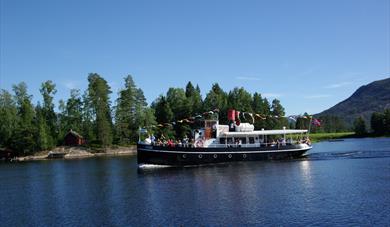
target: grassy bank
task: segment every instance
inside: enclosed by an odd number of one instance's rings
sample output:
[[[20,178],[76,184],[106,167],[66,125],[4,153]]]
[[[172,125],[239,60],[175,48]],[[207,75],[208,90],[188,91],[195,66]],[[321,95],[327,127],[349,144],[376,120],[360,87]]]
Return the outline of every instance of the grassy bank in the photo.
[[[339,133],[316,133],[310,134],[310,138],[312,142],[317,142],[325,140],[340,139],[353,137],[356,134],[353,132],[341,132]]]

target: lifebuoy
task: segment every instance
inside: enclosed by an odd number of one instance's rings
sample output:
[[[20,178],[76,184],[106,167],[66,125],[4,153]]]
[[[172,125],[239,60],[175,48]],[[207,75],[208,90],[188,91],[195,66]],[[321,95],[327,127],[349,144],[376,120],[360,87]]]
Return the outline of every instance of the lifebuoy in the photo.
[[[246,158],[248,156],[245,154],[243,154],[243,158]]]
[[[186,158],[186,154],[183,154],[182,157],[183,158],[185,159]]]
[[[202,154],[199,154],[198,157],[200,159],[202,159]]]
[[[217,158],[217,154],[214,154],[213,157],[216,158]]]
[[[228,157],[231,158],[232,158],[232,154],[229,154]]]

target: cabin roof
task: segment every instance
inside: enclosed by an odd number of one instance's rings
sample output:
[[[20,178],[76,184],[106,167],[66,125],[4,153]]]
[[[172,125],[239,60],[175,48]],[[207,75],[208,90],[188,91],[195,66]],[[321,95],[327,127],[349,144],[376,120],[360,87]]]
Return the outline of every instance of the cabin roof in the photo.
[[[78,133],[74,131],[71,129],[65,136],[69,135],[69,134],[79,138],[83,138],[83,136],[82,136]]]
[[[222,132],[220,136],[244,136],[249,135],[247,136],[264,135],[277,135],[290,134],[294,134],[307,133],[308,130],[289,129],[284,129],[286,130],[281,129],[283,130],[260,130],[249,132]]]

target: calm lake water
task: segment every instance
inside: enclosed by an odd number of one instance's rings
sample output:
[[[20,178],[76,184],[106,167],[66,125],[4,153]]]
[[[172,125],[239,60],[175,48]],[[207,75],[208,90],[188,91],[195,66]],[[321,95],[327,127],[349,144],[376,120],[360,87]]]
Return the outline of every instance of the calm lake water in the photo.
[[[318,142],[304,159],[289,161],[265,161],[182,168],[137,168],[136,157],[122,157],[31,162],[10,164],[0,163],[0,226],[51,226],[55,225],[68,226],[179,226],[209,225],[234,226],[248,225],[307,226],[335,226],[390,226],[390,139],[380,138],[378,139],[350,139],[339,142]]]

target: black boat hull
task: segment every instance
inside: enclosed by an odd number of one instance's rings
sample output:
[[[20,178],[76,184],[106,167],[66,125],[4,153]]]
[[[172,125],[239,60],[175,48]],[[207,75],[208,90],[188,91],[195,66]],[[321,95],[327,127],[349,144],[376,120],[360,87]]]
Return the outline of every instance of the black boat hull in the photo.
[[[299,144],[276,147],[240,147],[218,148],[200,148],[178,147],[170,147],[156,146],[141,144],[137,144],[137,160],[139,165],[147,164],[166,165],[176,166],[197,165],[216,163],[244,161],[275,160],[292,159],[302,157],[303,154],[311,148],[310,146]]]

